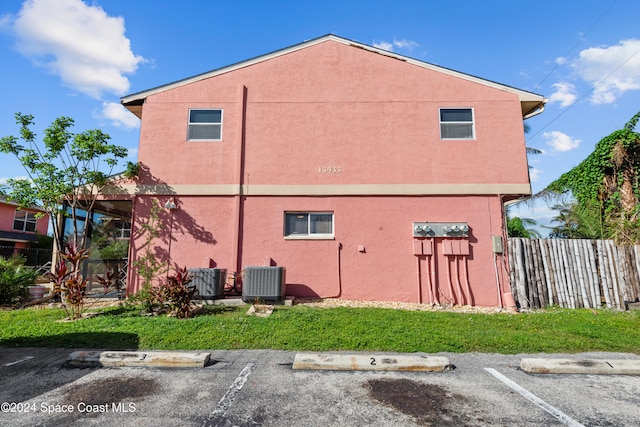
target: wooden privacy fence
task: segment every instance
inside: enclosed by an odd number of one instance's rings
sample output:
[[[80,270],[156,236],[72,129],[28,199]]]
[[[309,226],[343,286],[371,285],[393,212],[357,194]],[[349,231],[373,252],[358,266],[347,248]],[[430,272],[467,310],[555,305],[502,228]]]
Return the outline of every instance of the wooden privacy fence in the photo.
[[[514,297],[521,308],[542,308],[552,305],[556,305],[567,308],[600,308],[604,305],[609,308],[625,309],[625,302],[637,301],[640,291],[640,246],[617,247],[612,240],[545,239],[508,238],[511,287]]]

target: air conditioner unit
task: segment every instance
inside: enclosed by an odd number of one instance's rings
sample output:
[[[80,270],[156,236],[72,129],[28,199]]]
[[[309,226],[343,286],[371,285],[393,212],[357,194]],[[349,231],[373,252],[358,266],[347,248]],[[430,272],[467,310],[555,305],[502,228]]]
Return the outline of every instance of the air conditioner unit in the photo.
[[[188,285],[195,286],[201,299],[207,300],[224,298],[224,289],[226,280],[227,270],[225,269],[211,268],[193,268],[188,270],[192,277],[192,282]]]
[[[242,289],[242,300],[245,302],[260,300],[265,301],[281,301],[286,297],[285,290],[286,285],[285,276],[285,267],[246,267],[243,280]]]

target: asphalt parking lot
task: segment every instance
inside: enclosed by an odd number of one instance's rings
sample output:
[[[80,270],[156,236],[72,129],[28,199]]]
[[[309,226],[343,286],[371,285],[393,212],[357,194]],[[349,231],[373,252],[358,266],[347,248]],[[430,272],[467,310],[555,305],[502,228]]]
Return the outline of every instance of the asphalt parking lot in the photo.
[[[174,369],[138,367],[98,368],[71,368],[65,363],[73,349],[0,348],[0,425],[23,426],[81,426],[104,425],[135,426],[381,426],[551,426],[555,425],[592,426],[640,426],[640,377],[627,375],[529,374],[519,368],[521,358],[541,355],[437,354],[448,358],[455,368],[441,372],[298,370],[291,369],[297,353],[281,351],[211,351],[211,360],[206,367]],[[637,355],[605,353],[586,353],[577,355],[552,355],[568,358],[640,359]]]

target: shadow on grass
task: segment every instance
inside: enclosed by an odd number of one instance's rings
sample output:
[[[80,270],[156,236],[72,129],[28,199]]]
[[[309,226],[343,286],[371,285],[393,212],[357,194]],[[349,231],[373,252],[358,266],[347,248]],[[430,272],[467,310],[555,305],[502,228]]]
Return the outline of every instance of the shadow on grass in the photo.
[[[245,312],[248,306],[235,306],[213,305],[204,305],[196,314],[196,316],[203,315],[212,315],[229,313],[238,312],[244,310]]]
[[[151,317],[166,316],[168,312],[168,307],[157,307],[155,312],[146,311],[142,306],[123,306],[121,307],[115,307],[105,308],[99,311],[94,317],[101,316],[140,317]],[[196,317],[204,315],[215,315],[236,312],[243,309],[246,310],[247,307],[243,306],[235,306],[213,305],[203,305],[195,310],[192,317]]]
[[[104,349],[115,350],[133,350],[138,349],[139,343],[139,339],[137,334],[118,332],[75,332],[56,335],[21,337],[17,337],[0,340],[0,346],[11,347],[31,347],[76,348]]]

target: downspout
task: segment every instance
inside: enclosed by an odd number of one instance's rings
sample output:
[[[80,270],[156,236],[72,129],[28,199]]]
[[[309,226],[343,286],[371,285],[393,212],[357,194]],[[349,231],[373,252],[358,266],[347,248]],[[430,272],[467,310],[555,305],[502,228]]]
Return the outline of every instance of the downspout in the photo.
[[[243,193],[245,158],[246,126],[247,90],[246,86],[242,85],[240,92],[241,102],[239,126],[240,126],[239,133],[240,137],[238,143],[236,155],[237,160],[236,169],[236,175],[237,189],[234,195],[235,199],[234,208],[234,218],[235,222],[234,227],[236,231],[234,234],[233,249],[233,256],[232,265],[235,266],[235,272],[238,273],[242,271],[242,254],[243,238],[242,240],[244,207]]]

